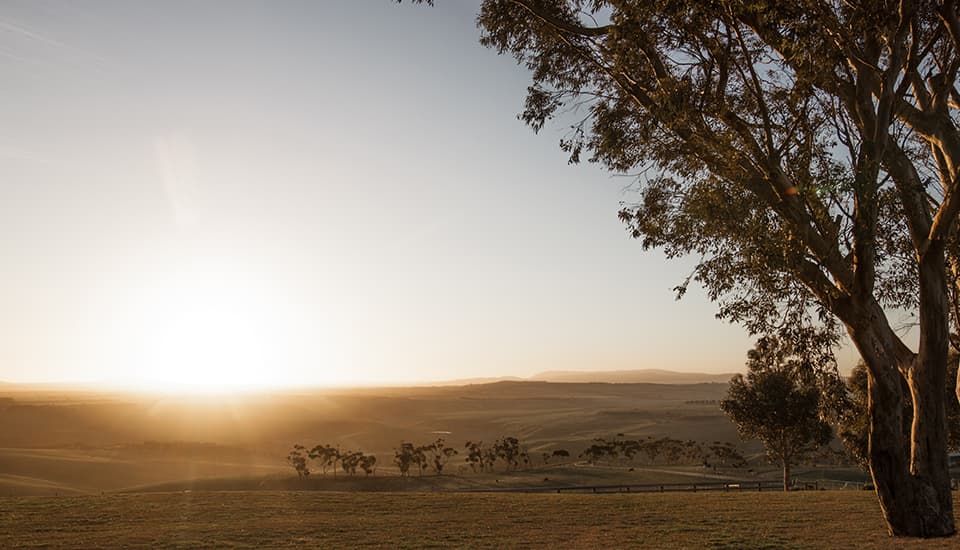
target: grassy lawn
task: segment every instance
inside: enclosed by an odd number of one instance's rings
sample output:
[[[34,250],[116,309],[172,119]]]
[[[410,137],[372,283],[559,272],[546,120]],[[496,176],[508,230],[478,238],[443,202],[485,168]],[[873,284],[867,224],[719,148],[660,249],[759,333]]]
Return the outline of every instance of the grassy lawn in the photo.
[[[618,494],[600,495],[407,493],[217,492],[127,494],[75,497],[0,497],[0,548],[63,548],[138,547],[147,548],[354,547],[413,548],[485,547],[490,548],[602,548],[606,547],[751,549],[762,548],[957,548],[958,538],[924,541],[892,539],[884,531],[876,499],[871,492],[848,491],[716,494]]]

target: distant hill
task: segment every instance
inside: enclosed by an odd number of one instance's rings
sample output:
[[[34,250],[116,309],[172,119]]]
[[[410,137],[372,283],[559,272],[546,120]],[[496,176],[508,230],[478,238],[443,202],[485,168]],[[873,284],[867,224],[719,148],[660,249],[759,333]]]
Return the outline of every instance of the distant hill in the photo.
[[[547,371],[539,373],[529,378],[529,380],[554,382],[577,383],[595,382],[616,383],[686,384],[715,383],[728,383],[735,373],[698,373],[680,372],[658,369],[637,369],[635,370],[594,371]]]
[[[490,384],[500,382],[512,382],[533,380],[530,379],[512,376],[503,376],[501,377],[483,377],[447,380],[436,382],[431,382],[416,384],[413,386],[452,386],[471,385]]]

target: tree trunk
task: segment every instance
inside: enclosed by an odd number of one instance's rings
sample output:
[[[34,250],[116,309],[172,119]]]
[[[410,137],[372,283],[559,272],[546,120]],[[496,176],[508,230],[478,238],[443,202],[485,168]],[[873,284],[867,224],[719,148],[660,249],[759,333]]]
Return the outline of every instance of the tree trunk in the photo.
[[[783,471],[783,488],[784,492],[790,492],[790,462],[787,458],[782,461]]]
[[[949,300],[945,267],[944,246],[942,242],[933,242],[920,260],[920,331],[919,352],[908,372],[907,380],[913,402],[913,420],[911,434],[911,474],[919,483],[918,505],[929,512],[917,514],[932,520],[921,527],[935,536],[953,534],[955,530],[947,451],[946,398],[943,389],[946,379],[949,344]]]
[[[875,301],[864,307],[861,322],[847,328],[868,368],[869,410],[871,421],[869,437],[870,471],[889,533],[896,536],[932,537],[952,535],[955,531],[946,452],[945,406],[942,388],[946,370],[947,316],[946,286],[942,285],[938,304],[935,274],[925,282],[921,263],[921,354],[915,355],[900,342],[887,323],[882,309]],[[907,372],[915,413],[910,441],[905,437],[903,425],[903,397],[901,367]]]

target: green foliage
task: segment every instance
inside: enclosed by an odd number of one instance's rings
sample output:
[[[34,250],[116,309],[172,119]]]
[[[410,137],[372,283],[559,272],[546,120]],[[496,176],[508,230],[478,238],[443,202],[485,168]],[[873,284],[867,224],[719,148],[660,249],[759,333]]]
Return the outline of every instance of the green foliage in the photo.
[[[832,428],[822,417],[821,389],[801,366],[803,362],[796,357],[791,347],[775,337],[764,337],[748,355],[748,373],[746,377],[738,374],[731,380],[727,398],[721,401],[721,408],[737,426],[738,431],[744,439],[757,439],[763,442],[768,458],[783,465],[785,469],[832,440]]]

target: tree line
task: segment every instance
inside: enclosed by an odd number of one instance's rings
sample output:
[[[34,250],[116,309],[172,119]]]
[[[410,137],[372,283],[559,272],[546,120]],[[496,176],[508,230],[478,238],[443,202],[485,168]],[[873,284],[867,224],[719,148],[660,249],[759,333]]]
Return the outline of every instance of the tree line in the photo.
[[[747,463],[745,458],[732,443],[716,441],[707,445],[691,440],[680,440],[667,437],[659,438],[650,437],[645,440],[616,439],[609,441],[603,438],[598,438],[581,453],[580,457],[593,465],[603,460],[632,463],[639,457],[644,459],[649,463],[655,463],[659,460],[667,464],[690,463],[701,463],[706,467],[713,467],[719,465],[733,467],[743,467]]]
[[[611,441],[599,437],[577,457],[591,464],[597,464],[604,461],[632,461],[636,458],[644,458],[650,463],[701,463],[705,466],[721,465],[739,467],[747,462],[731,443],[718,441],[706,446],[691,440],[685,441],[668,438],[638,440],[622,439],[622,433]],[[300,479],[306,479],[314,471],[311,467],[311,460],[324,476],[331,470],[335,478],[338,464],[341,471],[351,475],[357,474],[358,468],[368,475],[372,474],[377,461],[375,456],[356,451],[345,451],[330,445],[318,445],[309,450],[301,444],[295,444],[286,459]],[[467,440],[463,446],[464,465],[473,473],[493,473],[499,468],[506,472],[530,468],[535,463],[526,446],[517,437],[504,436],[487,445],[481,440]],[[415,472],[419,476],[429,472],[442,476],[453,457],[462,454],[441,437],[429,443],[402,442],[395,448],[392,462],[397,468],[401,477],[406,477]],[[551,452],[543,452],[540,456],[543,465],[571,458],[571,453],[565,449],[556,449]]]
[[[287,461],[295,470],[299,479],[307,479],[311,474],[309,460],[319,467],[322,476],[326,476],[328,471],[332,470],[333,477],[336,477],[338,464],[341,472],[352,476],[357,474],[358,469],[368,476],[374,473],[377,461],[376,455],[367,455],[360,451],[343,450],[338,446],[334,446],[327,444],[319,444],[308,450],[305,446],[296,443],[287,456]]]

